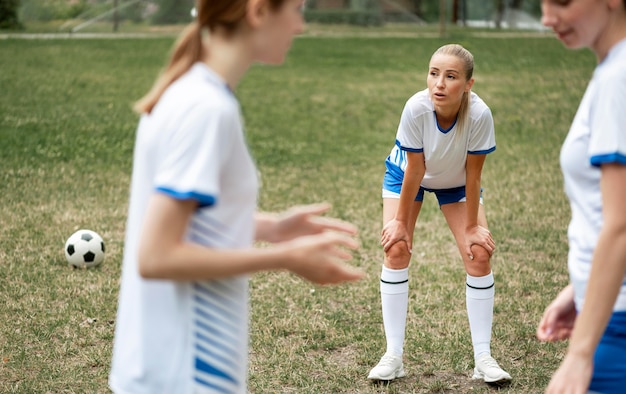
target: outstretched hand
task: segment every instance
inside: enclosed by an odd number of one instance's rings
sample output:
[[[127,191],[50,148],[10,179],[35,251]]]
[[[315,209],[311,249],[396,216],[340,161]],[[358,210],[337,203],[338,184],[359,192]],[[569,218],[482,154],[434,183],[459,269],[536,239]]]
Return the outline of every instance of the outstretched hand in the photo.
[[[272,237],[278,248],[283,248],[287,256],[284,268],[316,284],[333,284],[360,279],[364,276],[363,272],[344,263],[352,258],[350,251],[358,248],[359,244],[353,237],[357,232],[356,227],[350,223],[338,219],[319,216],[332,208],[328,203],[317,204],[293,207],[283,213],[275,219]]]
[[[356,227],[350,223],[338,219],[319,216],[331,208],[330,204],[323,203],[293,207],[281,214],[277,221],[275,228],[275,237],[280,241],[288,241],[303,236],[318,234],[328,231],[333,231],[353,235],[357,233]]]
[[[491,256],[495,250],[495,242],[489,230],[482,226],[478,225],[465,230],[465,247],[467,256],[472,260],[474,256],[471,250],[471,245],[478,245],[484,248],[489,254]]]
[[[347,281],[354,281],[360,279],[364,276],[363,272],[344,263],[344,261],[350,260],[353,256],[346,249],[356,249],[360,245],[352,237],[339,233],[329,231],[314,235],[300,237],[278,246],[287,248],[290,256],[287,269],[305,279],[318,284],[335,284]]]

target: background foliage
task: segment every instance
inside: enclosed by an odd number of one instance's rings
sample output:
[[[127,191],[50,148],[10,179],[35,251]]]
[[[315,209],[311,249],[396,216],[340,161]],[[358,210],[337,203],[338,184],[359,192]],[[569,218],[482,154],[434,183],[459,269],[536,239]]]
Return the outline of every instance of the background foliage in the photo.
[[[0,0],[0,29],[18,29],[22,27],[19,21],[18,14],[19,0]]]
[[[0,0],[0,29],[14,29],[18,20],[24,23],[47,21],[63,21],[94,18],[111,10],[116,3],[121,8],[115,17],[121,21],[162,25],[188,22],[190,9],[194,6],[194,0],[20,0]],[[348,23],[356,25],[379,25],[387,21],[395,21],[436,23],[439,19],[442,0],[414,0],[408,3],[391,0],[347,0],[343,2],[343,9],[320,9],[320,0],[310,0],[306,2],[307,21],[325,23]],[[515,11],[524,13],[536,19],[540,17],[540,0],[443,0],[446,5],[446,19],[454,24],[468,20],[494,21],[498,27],[503,20],[510,19]],[[112,13],[106,17],[108,21],[114,17]],[[387,15],[380,14],[383,9],[387,10]]]

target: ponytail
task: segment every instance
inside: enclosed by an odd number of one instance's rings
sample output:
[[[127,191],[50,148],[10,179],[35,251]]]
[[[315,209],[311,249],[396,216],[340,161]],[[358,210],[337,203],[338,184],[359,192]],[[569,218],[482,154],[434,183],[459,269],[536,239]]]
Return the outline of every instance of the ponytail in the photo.
[[[461,100],[461,104],[457,115],[457,119],[458,135],[462,134],[466,125],[469,116],[470,104],[470,97],[471,89],[470,91],[464,92]]]
[[[139,113],[150,113],[168,87],[190,69],[193,64],[204,58],[205,52],[203,41],[203,31],[214,32],[219,29],[226,35],[234,34],[245,19],[249,0],[195,0],[195,6],[196,14],[195,19],[181,34],[173,49],[168,65],[159,76],[149,92],[134,104],[134,110]],[[285,0],[266,0],[272,11],[278,10],[284,4]]]
[[[191,66],[202,58],[204,54],[202,38],[202,28],[199,23],[193,22],[184,29],[174,47],[168,63],[165,69],[159,76],[149,92],[143,97],[136,102],[133,108],[137,113],[150,113],[159,100],[165,90],[175,81],[191,68]]]

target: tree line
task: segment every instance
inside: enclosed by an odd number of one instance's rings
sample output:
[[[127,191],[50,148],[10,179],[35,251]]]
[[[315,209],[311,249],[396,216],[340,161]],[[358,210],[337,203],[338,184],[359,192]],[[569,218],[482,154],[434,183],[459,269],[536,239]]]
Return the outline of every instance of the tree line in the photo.
[[[119,12],[113,12],[111,18],[156,24],[168,24],[185,23],[190,20],[190,11],[194,4],[195,0],[0,0],[0,29],[18,29],[30,21],[46,21],[93,17],[111,10],[115,6],[119,7]],[[356,11],[377,12],[384,8],[396,7],[414,15],[417,19],[430,23],[440,21],[443,16],[446,23],[461,24],[468,20],[492,20],[498,28],[507,10],[524,12],[537,18],[540,14],[540,0],[343,0],[343,10],[350,12]],[[306,7],[314,10],[318,0],[307,0]]]

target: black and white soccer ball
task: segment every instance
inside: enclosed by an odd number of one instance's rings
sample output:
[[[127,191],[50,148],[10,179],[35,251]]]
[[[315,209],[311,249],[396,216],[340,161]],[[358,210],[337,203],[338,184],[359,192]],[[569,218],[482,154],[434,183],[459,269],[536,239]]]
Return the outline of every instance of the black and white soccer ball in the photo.
[[[105,245],[101,236],[92,230],[82,229],[77,231],[68,238],[65,245],[65,254],[68,262],[71,266],[78,267],[93,267],[103,263],[105,252]]]

